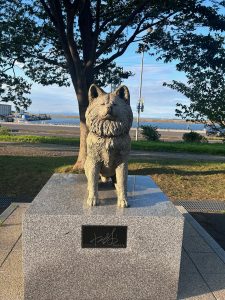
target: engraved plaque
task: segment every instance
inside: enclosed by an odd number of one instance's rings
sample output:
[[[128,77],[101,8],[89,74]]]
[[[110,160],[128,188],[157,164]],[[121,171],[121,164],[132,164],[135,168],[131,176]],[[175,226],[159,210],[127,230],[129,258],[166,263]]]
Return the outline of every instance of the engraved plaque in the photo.
[[[82,248],[126,248],[127,246],[127,226],[120,226],[92,225],[82,225],[82,229],[81,238],[82,239],[81,244]]]

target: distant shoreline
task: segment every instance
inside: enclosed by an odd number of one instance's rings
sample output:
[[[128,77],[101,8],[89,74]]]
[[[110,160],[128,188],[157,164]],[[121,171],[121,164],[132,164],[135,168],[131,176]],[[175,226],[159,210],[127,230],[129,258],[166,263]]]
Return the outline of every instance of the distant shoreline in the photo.
[[[196,124],[201,124],[201,122],[193,122],[180,119],[169,119],[163,118],[165,119],[155,118],[140,118],[140,122],[153,122],[170,123],[174,123],[191,124],[195,123]],[[72,119],[79,119],[79,116],[73,115],[68,115],[54,114],[50,114],[52,118]],[[134,120],[136,121],[136,119],[134,116]]]

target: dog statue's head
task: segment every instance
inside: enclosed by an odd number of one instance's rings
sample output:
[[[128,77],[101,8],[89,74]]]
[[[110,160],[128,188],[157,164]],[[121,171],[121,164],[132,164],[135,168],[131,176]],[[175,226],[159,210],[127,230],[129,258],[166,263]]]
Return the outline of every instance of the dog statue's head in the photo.
[[[130,96],[128,88],[125,86],[121,86],[111,93],[106,93],[100,88],[94,84],[91,84],[89,91],[89,105],[86,112],[86,123],[89,131],[99,136],[110,137],[123,135],[128,134],[130,129],[132,125],[133,117],[132,111],[130,105]]]

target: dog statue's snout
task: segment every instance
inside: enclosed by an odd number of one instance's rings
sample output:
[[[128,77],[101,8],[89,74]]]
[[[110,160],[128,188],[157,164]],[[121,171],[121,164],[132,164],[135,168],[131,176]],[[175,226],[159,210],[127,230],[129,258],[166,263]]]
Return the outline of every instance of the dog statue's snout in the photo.
[[[108,106],[107,111],[108,114],[112,115],[112,106],[110,106],[112,105]]]

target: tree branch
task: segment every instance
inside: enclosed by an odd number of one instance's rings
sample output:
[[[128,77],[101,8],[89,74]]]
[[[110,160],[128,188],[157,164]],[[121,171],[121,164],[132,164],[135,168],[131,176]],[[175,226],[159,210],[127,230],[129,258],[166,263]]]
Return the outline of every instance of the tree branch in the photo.
[[[48,58],[45,56],[41,54],[33,55],[31,54],[33,53],[29,53],[27,52],[29,55],[30,56],[34,58],[37,58],[44,61],[45,62],[51,65],[54,65],[60,67],[64,69],[67,69],[68,68],[67,64],[63,63],[60,63],[56,60]]]
[[[69,71],[75,88],[77,88],[77,84],[80,77],[80,69],[81,65],[80,60],[75,41],[74,42],[73,32],[73,28],[72,29],[70,28],[73,27],[73,23],[69,19],[70,25],[72,27],[69,27],[66,35],[66,26],[63,19],[62,7],[61,6],[60,0],[49,0],[49,8],[44,1],[45,0],[41,0],[41,2],[46,12],[49,16],[53,16],[53,20],[57,20],[58,21],[54,24],[58,33],[59,39],[61,43],[62,49],[63,49],[68,66]],[[67,6],[68,3],[64,1]],[[68,11],[71,12],[71,10]]]
[[[15,57],[12,62],[8,68],[4,70],[2,70],[3,73],[11,69],[14,69],[14,66],[17,59]]]
[[[95,71],[97,71],[103,68],[108,64],[110,63],[115,59],[123,54],[126,50],[130,44],[134,40],[136,36],[139,32],[141,27],[145,20],[145,18],[143,18],[139,23],[136,29],[129,39],[123,44],[121,46],[123,45],[123,48],[119,50],[115,53],[109,58],[104,61],[104,62],[99,65],[95,67]]]
[[[100,18],[100,14],[101,0],[97,0],[96,7],[96,17],[95,24],[96,22],[95,32],[95,36],[98,37],[99,32]]]
[[[94,33],[92,31],[93,20],[91,10],[91,5],[90,0],[86,0],[84,4],[83,8],[80,12],[79,17],[79,25],[83,47],[83,57],[84,63],[86,67],[90,66],[93,64],[93,60],[95,53],[95,46],[94,48],[95,37]]]
[[[12,70],[13,70],[14,77],[16,77],[15,70],[14,71],[14,66],[12,66]]]
[[[120,56],[125,52],[129,45],[129,44],[133,43],[136,36],[144,31],[148,28],[159,24],[159,23],[163,22],[176,13],[173,12],[162,19],[150,24],[150,26],[146,26],[142,28],[141,27],[141,26],[144,22],[146,20],[147,16],[144,17],[139,23],[136,29],[129,39],[124,43],[125,44],[120,45],[124,47],[122,49],[118,51],[109,58],[107,59],[101,64],[97,66],[96,66],[95,70],[97,71],[102,68],[104,68],[107,64],[111,62],[115,59]],[[143,40],[143,38],[140,38],[139,41]]]
[[[111,46],[123,31],[126,27],[134,18],[138,13],[140,13],[149,1],[150,0],[144,0],[146,1],[141,1],[141,5],[140,3],[139,6],[124,20],[120,26],[116,31],[112,37],[107,41],[106,42],[101,49],[100,48],[98,52],[97,50],[96,56],[97,58],[101,56],[108,48],[110,46]]]
[[[159,24],[160,23],[164,22],[172,16],[176,14],[176,12],[173,12],[169,14],[163,18],[155,22],[150,24],[147,26],[140,29],[136,34],[136,35],[139,34],[144,31],[148,28]],[[149,14],[144,16],[146,17],[141,20],[141,24],[143,24],[146,19],[152,16],[150,15],[152,14]],[[110,19],[109,18],[107,22],[106,19],[101,26],[100,29],[101,31],[102,29],[103,24],[105,26],[109,21],[110,23]],[[102,50],[100,49],[97,53],[96,57],[99,58],[101,54],[103,54]],[[112,16],[111,20],[115,19]],[[113,37],[109,40],[111,41],[113,38]],[[109,42],[108,43],[109,45]],[[104,47],[105,49],[105,46]]]
[[[101,18],[105,20],[108,16],[109,17],[111,18],[112,14],[114,18],[116,16],[120,13],[121,15],[121,8],[117,9],[113,9],[106,13],[100,15]]]
[[[101,0],[97,0],[96,7],[96,12],[95,29],[93,41],[92,52],[91,62],[90,60],[89,64],[93,65],[96,59],[96,52],[98,41],[99,32],[100,20],[100,12],[101,4]],[[86,67],[88,67],[88,64],[86,64]]]
[[[121,9],[114,10],[114,8],[113,11],[108,12],[110,13],[106,13],[102,15],[100,14],[101,19],[104,20],[101,25],[99,29],[99,32],[103,32],[102,31],[107,24],[115,19],[118,14],[121,14]]]
[[[53,23],[56,27],[57,26],[57,22],[52,13],[51,12],[50,8],[48,6],[44,0],[40,0],[41,4],[43,5],[44,9],[48,15],[50,19]]]
[[[140,29],[137,34],[139,34],[146,30],[147,30],[147,29],[159,24],[164,22],[172,16],[176,14],[175,12],[171,13],[170,14],[155,22],[153,22],[150,24],[149,24],[146,26]],[[145,21],[146,19],[147,18],[150,16],[145,16]]]
[[[75,13],[79,10],[79,6],[81,2],[80,0],[74,0],[74,2],[72,4],[73,10],[74,8]]]
[[[81,64],[81,63],[77,47],[76,43],[74,39],[74,26],[73,28],[74,22],[74,13],[68,12],[67,17],[67,26],[66,24],[67,29],[68,47],[73,59],[73,62],[75,62],[74,68],[75,66],[75,68]],[[76,65],[77,64],[79,65]]]
[[[99,32],[101,32],[107,24],[115,19],[115,15],[112,16],[111,14],[111,17],[107,19],[105,19],[99,28]]]
[[[72,4],[70,0],[63,0],[63,3],[66,10],[67,14],[75,16],[75,14],[79,11],[80,7],[80,3],[83,1],[79,0],[75,0]]]
[[[72,9],[73,7],[72,3],[68,0],[63,0],[63,3],[66,9],[66,11],[68,11]]]

